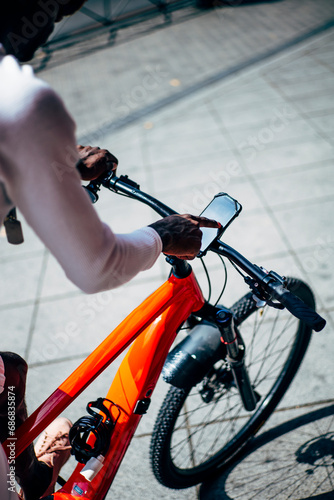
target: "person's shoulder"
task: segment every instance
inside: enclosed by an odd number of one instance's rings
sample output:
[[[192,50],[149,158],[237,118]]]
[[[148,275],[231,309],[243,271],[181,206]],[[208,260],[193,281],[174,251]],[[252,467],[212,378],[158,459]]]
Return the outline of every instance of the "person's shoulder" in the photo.
[[[35,118],[40,120],[52,118],[55,122],[58,119],[64,118],[66,114],[63,102],[59,95],[44,81],[39,78],[35,75],[31,66],[27,65],[21,66],[13,56],[8,55],[0,58],[0,94],[2,98],[0,104],[0,114],[4,122],[8,125],[12,122],[14,124],[24,123],[25,118],[31,119],[34,115]]]
[[[0,58],[0,82],[1,108],[2,114],[8,118],[12,115],[14,116],[19,112],[25,109],[35,101],[51,97],[54,93],[48,84],[36,77],[31,67],[27,65],[21,67],[17,61],[13,56],[7,55]]]

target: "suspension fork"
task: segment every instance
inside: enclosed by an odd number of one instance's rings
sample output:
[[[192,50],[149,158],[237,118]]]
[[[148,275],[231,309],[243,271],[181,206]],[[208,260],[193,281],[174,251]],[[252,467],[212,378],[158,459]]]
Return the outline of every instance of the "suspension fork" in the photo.
[[[227,354],[227,360],[229,364],[244,407],[248,411],[252,411],[255,409],[258,399],[257,395],[253,389],[249,377],[244,361],[245,355],[245,346],[237,332],[234,322],[233,316],[231,311],[221,307],[216,313],[215,317],[215,321],[221,334],[221,339],[226,348]]]

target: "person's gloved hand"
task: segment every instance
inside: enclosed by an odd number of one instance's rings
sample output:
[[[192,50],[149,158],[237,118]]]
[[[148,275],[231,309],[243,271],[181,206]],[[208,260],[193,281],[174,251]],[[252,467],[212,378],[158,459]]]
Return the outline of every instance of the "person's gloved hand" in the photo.
[[[185,260],[189,260],[193,259],[198,255],[201,246],[202,234],[200,227],[218,228],[221,227],[220,223],[214,220],[199,216],[194,216],[187,214],[182,215],[171,215],[149,225],[158,233],[161,238],[163,246],[163,253],[175,256]]]
[[[81,176],[82,180],[88,181],[93,180],[97,178],[104,173],[107,173],[111,171],[115,172],[117,168],[118,162],[117,158],[106,149],[100,149],[99,147],[85,146],[78,145],[77,147],[78,153],[79,151],[80,160],[77,164],[77,168]]]

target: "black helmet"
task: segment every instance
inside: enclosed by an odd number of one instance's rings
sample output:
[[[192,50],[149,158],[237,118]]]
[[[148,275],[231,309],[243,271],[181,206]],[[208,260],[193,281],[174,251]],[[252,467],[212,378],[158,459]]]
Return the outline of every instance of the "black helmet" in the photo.
[[[0,42],[4,47],[7,53],[15,56],[21,61],[27,61],[33,57],[35,51],[46,42],[53,30],[55,22],[60,21],[64,16],[73,14],[77,10],[84,4],[85,0],[12,0],[1,7],[0,24]]]

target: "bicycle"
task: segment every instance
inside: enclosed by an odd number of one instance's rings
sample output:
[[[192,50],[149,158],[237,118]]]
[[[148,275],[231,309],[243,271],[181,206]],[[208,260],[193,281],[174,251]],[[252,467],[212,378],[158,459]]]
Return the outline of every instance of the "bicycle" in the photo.
[[[223,243],[217,236],[207,249],[218,255],[224,264],[223,257],[227,258],[239,272],[252,290],[228,309],[218,304],[225,288],[226,280],[218,299],[213,305],[205,299],[189,262],[166,256],[171,268],[170,277],[125,319],[40,406],[15,432],[16,457],[106,368],[128,347],[132,345],[121,364],[106,396],[87,404],[88,415],[75,422],[70,433],[71,446],[78,463],[69,480],[57,479],[62,488],[52,495],[55,500],[80,498],[102,500],[106,495],[142,415],[147,412],[153,391],[162,370],[165,378],[172,385],[163,404],[154,429],[151,446],[151,459],[155,476],[165,487],[184,488],[200,482],[214,474],[233,459],[270,416],[289,386],[306,352],[312,330],[321,331],[327,322],[316,313],[313,295],[309,287],[298,279],[283,278],[273,271],[268,271],[251,263],[234,249]],[[125,176],[111,176],[90,182],[86,188],[94,203],[98,198],[98,192],[102,187],[145,203],[163,217],[177,213],[158,200],[140,190],[139,185]],[[214,441],[204,453],[202,443],[193,443],[193,438],[203,436],[207,426]],[[190,334],[168,354],[177,334],[186,325]],[[247,332],[245,327],[251,318],[257,318],[253,332]],[[260,327],[266,327],[268,334],[261,338],[260,349],[257,344]],[[185,461],[186,444],[191,436],[190,460]],[[294,335],[290,334],[292,317],[296,317]],[[181,440],[175,453],[175,440],[181,432]],[[269,319],[268,310],[276,312],[273,321]],[[183,405],[194,409],[181,414]],[[209,416],[203,417],[203,409],[209,409]],[[11,437],[3,445],[7,451]],[[223,424],[225,430],[214,428]],[[280,328],[279,334],[273,331]]]

